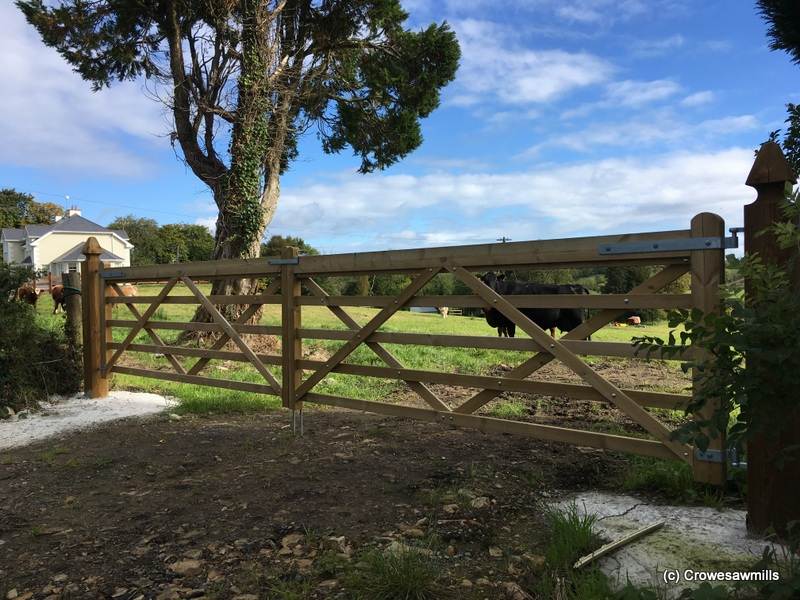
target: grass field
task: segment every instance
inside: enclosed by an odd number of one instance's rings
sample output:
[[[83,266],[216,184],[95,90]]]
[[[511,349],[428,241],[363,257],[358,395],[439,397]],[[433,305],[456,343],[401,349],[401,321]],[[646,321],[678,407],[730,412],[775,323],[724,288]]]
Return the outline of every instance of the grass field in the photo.
[[[147,391],[175,397],[181,401],[180,410],[188,412],[237,412],[278,408],[280,400],[273,396],[164,381],[116,373],[112,384],[114,388]],[[486,374],[501,364],[516,365],[527,357],[528,353],[488,349],[454,348],[386,344],[387,348],[407,367],[421,369],[470,374]],[[483,318],[454,316],[444,319],[437,315],[402,311],[395,314],[379,331],[398,332],[494,336],[496,330],[490,328]],[[404,387],[403,382],[332,373],[318,385],[314,391],[369,400],[379,400]],[[263,378],[248,364],[213,360],[201,374],[212,377],[243,381],[262,382]],[[666,336],[668,330],[665,322],[642,327],[626,328],[607,326],[593,335],[592,340],[623,342],[644,334]],[[326,307],[303,307],[303,328],[347,329]],[[197,305],[169,304],[159,308],[153,316],[156,321],[190,321]],[[306,355],[325,355],[335,352],[343,341],[309,340],[303,345]],[[41,297],[37,308],[41,319],[52,327],[59,327],[64,318],[63,314],[52,315],[52,299],[46,294]],[[163,357],[130,352],[122,356],[145,368],[171,368]],[[383,362],[364,346],[360,346],[346,361],[353,364],[384,366]],[[280,325],[280,306],[266,306],[260,322],[266,325]],[[366,323],[378,309],[351,307],[346,310],[361,324]],[[114,306],[114,319],[133,319],[125,306]],[[139,295],[156,295],[161,286],[141,285],[138,291]],[[159,334],[167,344],[175,340],[180,331],[160,330]],[[122,341],[129,330],[115,327],[113,334],[115,341]],[[145,332],[136,337],[135,343],[151,343]],[[280,380],[280,367],[269,366],[270,371]],[[188,295],[188,290],[177,288],[170,295]],[[185,365],[192,365],[195,358],[180,358]],[[207,294],[210,285],[199,286]],[[589,363],[596,361],[596,357],[585,357]],[[527,337],[524,332],[519,332],[520,337]],[[514,411],[513,405],[504,410]],[[658,382],[653,382],[656,390]]]

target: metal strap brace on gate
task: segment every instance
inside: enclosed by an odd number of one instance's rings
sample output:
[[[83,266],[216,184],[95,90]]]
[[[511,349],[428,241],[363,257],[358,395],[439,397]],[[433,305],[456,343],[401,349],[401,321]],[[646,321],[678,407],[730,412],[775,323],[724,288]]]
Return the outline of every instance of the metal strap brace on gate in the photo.
[[[729,229],[731,236],[727,237],[697,237],[668,239],[652,241],[614,244],[603,244],[598,247],[598,254],[603,255],[627,254],[663,252],[703,250],[739,248],[738,233],[745,231],[742,227],[734,227]]]

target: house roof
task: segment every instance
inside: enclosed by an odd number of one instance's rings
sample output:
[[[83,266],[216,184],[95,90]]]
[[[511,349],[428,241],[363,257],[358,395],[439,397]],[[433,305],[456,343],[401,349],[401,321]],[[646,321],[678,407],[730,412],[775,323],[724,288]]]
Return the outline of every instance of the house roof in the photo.
[[[25,233],[23,229],[11,228],[2,228],[2,230],[0,233],[0,237],[7,241],[24,241],[25,237]]]
[[[74,216],[65,217],[52,224],[35,224],[25,225],[23,229],[3,230],[5,235],[5,231],[20,232],[15,239],[23,240],[26,237],[33,237],[38,238],[50,232],[60,232],[103,233],[112,232],[128,242],[129,235],[123,230],[112,230],[95,223],[79,215],[72,215]],[[12,238],[3,235],[7,240]]]
[[[85,257],[82,251],[84,247],[85,243],[81,242],[60,256],[52,260],[51,263],[74,262],[84,261]],[[104,249],[100,257],[101,261],[123,262],[122,258]]]

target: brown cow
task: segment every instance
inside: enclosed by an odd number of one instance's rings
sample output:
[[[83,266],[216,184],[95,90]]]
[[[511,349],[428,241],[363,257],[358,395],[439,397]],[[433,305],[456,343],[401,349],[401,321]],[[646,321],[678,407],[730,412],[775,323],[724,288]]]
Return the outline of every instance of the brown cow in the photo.
[[[54,303],[53,313],[55,315],[60,305],[64,312],[66,311],[65,296],[64,290],[64,286],[59,284],[52,287],[51,291],[51,295]]]
[[[16,296],[17,300],[27,303],[35,307],[38,299],[38,294],[34,286],[30,284],[26,284],[17,289]]]
[[[127,283],[120,286],[123,295],[127,297],[132,297],[137,295],[138,291],[137,287],[133,284]],[[119,296],[112,287],[109,291],[109,296],[114,297]]]

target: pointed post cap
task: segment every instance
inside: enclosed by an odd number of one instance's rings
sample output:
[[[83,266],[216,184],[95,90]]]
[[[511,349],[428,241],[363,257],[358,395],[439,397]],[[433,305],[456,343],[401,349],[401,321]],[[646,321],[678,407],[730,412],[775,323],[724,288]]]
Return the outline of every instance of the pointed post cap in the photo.
[[[82,253],[87,256],[92,255],[100,255],[103,253],[103,249],[95,237],[89,237],[86,242],[83,248]]]
[[[751,170],[746,181],[746,185],[753,187],[766,184],[791,182],[789,183],[794,183],[798,180],[778,143],[771,141],[763,143],[759,150]]]

